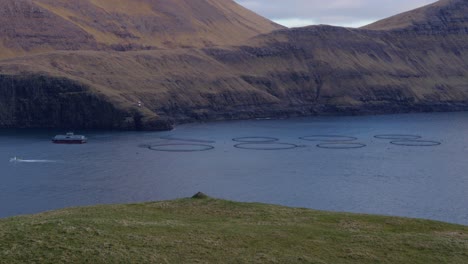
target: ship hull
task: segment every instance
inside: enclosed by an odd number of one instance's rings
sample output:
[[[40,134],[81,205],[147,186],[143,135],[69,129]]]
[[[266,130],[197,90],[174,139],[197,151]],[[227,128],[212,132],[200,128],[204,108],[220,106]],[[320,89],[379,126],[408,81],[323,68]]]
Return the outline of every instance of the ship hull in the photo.
[[[52,142],[55,144],[83,144],[87,143],[87,141],[83,140],[53,140]]]

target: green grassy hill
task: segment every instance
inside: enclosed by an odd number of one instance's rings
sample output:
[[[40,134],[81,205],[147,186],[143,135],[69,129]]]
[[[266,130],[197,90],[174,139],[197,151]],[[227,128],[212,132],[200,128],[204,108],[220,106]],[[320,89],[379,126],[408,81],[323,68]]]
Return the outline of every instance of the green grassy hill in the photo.
[[[412,263],[468,263],[468,227],[423,220],[315,211],[260,204],[239,203],[207,198],[203,199],[190,199],[140,204],[103,206],[68,209],[31,216],[23,216],[0,220],[0,263],[200,263]]]

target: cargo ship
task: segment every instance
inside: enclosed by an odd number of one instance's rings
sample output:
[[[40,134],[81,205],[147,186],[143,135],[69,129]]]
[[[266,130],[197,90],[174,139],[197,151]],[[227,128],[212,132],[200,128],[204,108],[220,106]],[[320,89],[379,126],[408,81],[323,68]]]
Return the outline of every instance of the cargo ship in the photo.
[[[80,135],[76,135],[72,132],[69,132],[65,135],[59,135],[55,136],[52,140],[53,143],[58,144],[83,144],[87,143],[87,138],[84,136]]]

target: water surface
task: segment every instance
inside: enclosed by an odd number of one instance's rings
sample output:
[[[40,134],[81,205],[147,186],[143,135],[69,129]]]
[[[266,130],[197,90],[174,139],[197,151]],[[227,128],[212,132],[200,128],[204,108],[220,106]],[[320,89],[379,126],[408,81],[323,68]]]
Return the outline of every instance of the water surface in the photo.
[[[171,132],[127,132],[79,131],[90,137],[87,145],[55,145],[50,143],[50,138],[63,131],[0,130],[0,217],[34,213],[66,207],[100,204],[138,202],[189,197],[200,190],[215,197],[241,201],[261,202],[325,210],[392,215],[432,219],[468,225],[468,113],[443,113],[382,116],[300,118],[288,120],[260,120],[181,125]],[[421,140],[441,142],[438,146],[415,147],[394,145],[388,140],[373,137],[382,134],[407,134],[421,136]],[[315,139],[314,135],[340,135],[358,139],[338,145],[324,141],[308,141],[299,138]],[[317,144],[334,147],[356,146],[352,149],[318,148]],[[22,158],[27,162],[9,162],[15,156]],[[202,150],[189,153],[183,150]],[[258,137],[268,137],[279,139],[262,139]],[[241,138],[239,143],[232,138]]]

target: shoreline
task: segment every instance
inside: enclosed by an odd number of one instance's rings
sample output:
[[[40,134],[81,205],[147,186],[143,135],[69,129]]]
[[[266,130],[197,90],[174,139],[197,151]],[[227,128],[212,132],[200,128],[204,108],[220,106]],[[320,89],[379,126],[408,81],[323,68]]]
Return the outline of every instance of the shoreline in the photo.
[[[437,111],[418,111],[382,112],[373,113],[365,112],[357,114],[355,113],[331,113],[309,114],[288,114],[273,116],[267,116],[251,117],[241,118],[243,117],[226,119],[221,118],[209,119],[187,119],[175,121],[168,121],[171,125],[171,129],[156,129],[140,130],[124,128],[94,128],[60,127],[13,127],[9,126],[5,127],[0,126],[0,130],[13,130],[24,131],[26,132],[32,130],[44,131],[48,130],[59,131],[86,131],[97,132],[101,131],[106,132],[166,132],[175,130],[178,126],[194,124],[200,124],[226,122],[249,121],[262,121],[285,120],[300,118],[340,117],[351,117],[388,116],[428,114],[461,113],[468,112],[468,104],[466,107],[455,109],[449,109]]]

